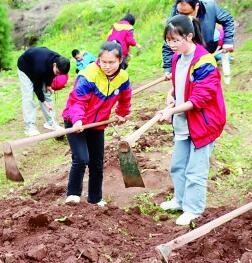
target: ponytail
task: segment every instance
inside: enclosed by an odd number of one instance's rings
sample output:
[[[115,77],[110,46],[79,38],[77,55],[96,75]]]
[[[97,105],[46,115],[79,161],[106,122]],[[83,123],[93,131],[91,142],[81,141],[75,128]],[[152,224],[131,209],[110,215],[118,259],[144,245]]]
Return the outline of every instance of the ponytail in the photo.
[[[204,46],[205,46],[205,42],[202,35],[201,31],[201,27],[199,22],[198,19],[197,19],[193,17],[192,18],[192,22],[194,29],[194,35],[193,39],[192,39],[195,44],[198,43],[196,44],[200,44]]]

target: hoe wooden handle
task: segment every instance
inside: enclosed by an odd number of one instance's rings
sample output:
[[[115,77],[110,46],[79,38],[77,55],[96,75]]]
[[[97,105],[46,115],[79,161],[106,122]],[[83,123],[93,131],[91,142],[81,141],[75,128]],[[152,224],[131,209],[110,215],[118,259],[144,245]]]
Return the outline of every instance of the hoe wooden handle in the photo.
[[[141,135],[156,123],[160,119],[161,115],[162,114],[158,114],[153,117],[153,118],[148,121],[142,126],[137,130],[131,134],[126,137],[123,141],[127,142],[129,146],[133,146],[138,139],[139,139]]]
[[[163,77],[161,77],[151,82],[136,89],[132,91],[132,93],[133,95],[139,93],[141,91],[146,89],[159,83],[165,80],[165,79],[164,75]]]
[[[72,128],[68,128],[60,130],[50,132],[42,134],[32,137],[19,139],[11,141],[6,142],[5,144],[7,144],[11,145],[11,149],[20,147],[25,146],[34,142],[36,142],[62,136],[68,134],[78,131],[81,128],[75,127],[70,127]],[[109,124],[118,121],[116,120],[118,119],[114,118],[113,119],[84,125],[83,124],[82,128],[85,129],[96,127]]]
[[[203,225],[202,226],[191,231],[179,237],[164,244],[162,244],[156,247],[157,251],[161,253],[161,254],[167,263],[168,261],[169,255],[171,252],[171,250],[179,248],[188,243],[208,233],[215,228],[225,223],[246,212],[252,209],[252,202],[249,203],[228,213]]]

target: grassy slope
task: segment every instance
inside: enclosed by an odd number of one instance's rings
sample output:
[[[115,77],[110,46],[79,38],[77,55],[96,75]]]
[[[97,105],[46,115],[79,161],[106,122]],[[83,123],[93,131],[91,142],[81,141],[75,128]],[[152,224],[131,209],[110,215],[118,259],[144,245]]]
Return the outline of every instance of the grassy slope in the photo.
[[[142,53],[137,56],[136,49],[132,48],[133,57],[130,63],[129,74],[133,84],[141,82],[142,80],[151,79],[161,74],[161,52],[163,24],[170,9],[171,1],[165,1],[149,0],[144,2],[136,0],[126,1],[86,1],[85,3],[73,4],[64,7],[52,26],[47,29],[45,34],[38,45],[47,46],[70,58],[72,49],[77,48],[88,50],[96,54],[112,24],[123,16],[129,10],[136,15],[135,35],[140,44],[144,46]],[[251,92],[245,85],[251,74],[252,41],[247,41],[245,45],[234,53],[235,61],[232,67],[233,77],[231,86],[224,87],[226,100],[228,108],[228,119],[230,131],[225,131],[222,137],[218,142],[215,152],[215,168],[211,172],[211,177],[215,179],[215,185],[217,185],[217,192],[213,197],[210,195],[211,204],[225,200],[230,195],[241,196],[252,187],[252,180],[248,178],[252,169],[249,159],[251,160],[251,144],[248,140],[251,129]],[[10,72],[1,72],[0,80],[10,78],[6,85],[0,91],[0,124],[4,126],[0,133],[1,141],[22,136],[21,100],[17,80],[13,79],[16,73],[14,69]],[[33,148],[33,157],[26,157],[24,152],[20,153],[20,161],[37,162],[32,169],[29,165],[27,171],[23,168],[25,172],[36,176],[45,173],[40,167],[46,158],[50,158],[49,170],[61,163],[67,161],[62,159],[62,155],[55,156],[55,152],[67,148],[66,143],[56,144],[52,141],[47,141]],[[133,112],[145,107],[147,100],[150,107],[154,107],[164,102],[165,93],[158,92],[154,101],[152,96],[146,93],[134,100]],[[62,109],[71,86],[61,92],[57,100],[57,109]],[[4,192],[14,184],[7,183],[3,177],[3,167],[0,171],[0,184],[4,183],[1,188]],[[232,13],[236,16],[238,8],[244,8],[238,3],[231,7]],[[15,69],[16,59],[21,52],[16,50],[13,54],[13,68]],[[74,61],[72,61],[71,82],[74,78]],[[39,156],[44,150],[49,152],[47,157]],[[128,126],[128,130],[134,125],[132,121]],[[226,169],[230,175],[222,175]],[[137,120],[137,116],[133,115],[133,120]],[[6,131],[12,131],[15,126],[15,133]],[[244,1],[244,6],[248,3]],[[245,181],[243,177],[248,177]]]

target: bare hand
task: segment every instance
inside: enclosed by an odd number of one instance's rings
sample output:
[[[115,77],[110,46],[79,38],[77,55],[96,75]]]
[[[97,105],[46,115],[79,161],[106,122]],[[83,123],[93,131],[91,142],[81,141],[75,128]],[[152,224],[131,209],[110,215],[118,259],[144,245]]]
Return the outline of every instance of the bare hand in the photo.
[[[80,129],[75,132],[79,133],[81,132],[85,129],[82,128],[83,125],[82,120],[80,120],[76,121],[73,125],[74,129],[75,127],[78,128]]]
[[[141,45],[137,43],[136,46],[140,49],[142,49],[142,46]]]
[[[46,90],[47,88],[47,93],[48,91],[51,95],[53,92],[53,90],[51,86],[47,86]]]
[[[168,121],[166,122],[171,123],[173,113],[173,109],[170,107],[169,107],[165,108],[165,109],[158,112],[159,115],[160,113],[160,117],[159,121],[161,122]]]
[[[166,105],[170,107],[173,107],[175,104],[175,100],[173,96],[172,95],[168,95],[166,99]]]
[[[168,72],[166,72],[165,75],[165,79],[166,81],[170,81],[172,78],[172,73]]]
[[[234,51],[234,45],[232,44],[223,44],[222,49],[223,53],[225,53],[230,52],[230,53]]]
[[[126,122],[129,116],[130,115],[128,115],[124,117],[117,115],[116,114],[117,122],[118,124],[122,124]]]

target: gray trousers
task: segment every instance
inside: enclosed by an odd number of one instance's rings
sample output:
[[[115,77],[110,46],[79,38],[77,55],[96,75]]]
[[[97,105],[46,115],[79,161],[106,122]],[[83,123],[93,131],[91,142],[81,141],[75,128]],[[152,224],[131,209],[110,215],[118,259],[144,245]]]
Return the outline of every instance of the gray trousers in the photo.
[[[25,128],[27,129],[36,124],[36,106],[34,102],[34,90],[32,81],[29,78],[26,74],[18,69],[18,76],[21,84],[22,102],[23,120],[24,118]],[[39,101],[40,106],[44,117],[46,121],[50,126],[54,122],[55,114],[53,111],[48,111],[45,105]],[[44,84],[43,90],[43,94],[44,92],[45,99],[49,104],[53,106],[53,102],[52,98],[51,93],[46,90],[46,86]]]

